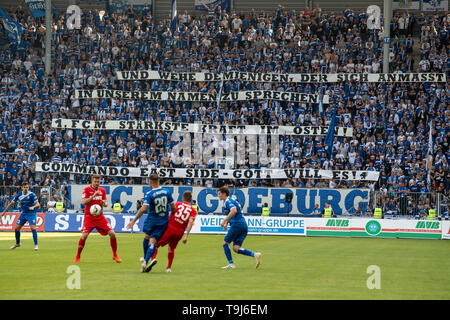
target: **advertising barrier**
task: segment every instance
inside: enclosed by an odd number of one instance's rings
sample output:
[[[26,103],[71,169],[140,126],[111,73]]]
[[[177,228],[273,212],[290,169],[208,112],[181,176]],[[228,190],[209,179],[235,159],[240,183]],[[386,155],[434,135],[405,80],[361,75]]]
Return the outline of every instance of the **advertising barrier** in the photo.
[[[0,217],[0,231],[14,231],[18,218],[19,220],[20,212],[8,212],[2,217]],[[37,231],[45,231],[44,225],[45,225],[46,214],[44,213],[37,213],[36,226]],[[28,222],[22,227],[21,231],[29,231],[31,230],[29,226]]]
[[[307,218],[299,217],[245,216],[248,227],[248,234],[254,235],[324,236],[341,237],[388,238],[437,239],[450,239],[450,221],[424,220],[353,218]],[[54,213],[38,213],[37,227],[38,231],[55,232],[80,232],[83,224],[84,214]],[[225,217],[224,215],[198,215],[191,231],[192,234],[225,234],[226,232],[220,225]],[[127,230],[126,225],[133,219],[134,215],[126,214],[110,214],[106,213],[105,216],[116,233],[142,233],[146,214],[133,226],[132,230]],[[18,213],[8,213],[0,219],[0,231],[13,231],[19,215]],[[29,231],[26,225],[22,230]]]

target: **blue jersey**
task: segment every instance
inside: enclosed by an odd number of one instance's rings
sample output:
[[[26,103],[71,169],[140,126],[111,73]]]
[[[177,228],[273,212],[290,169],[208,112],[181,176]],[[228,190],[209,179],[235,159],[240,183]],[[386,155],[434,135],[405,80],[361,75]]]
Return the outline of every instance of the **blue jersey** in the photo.
[[[30,213],[34,213],[37,211],[35,210],[29,210],[30,207],[34,206],[35,202],[39,200],[35,194],[35,193],[29,191],[25,196],[22,191],[19,191],[16,195],[13,200],[14,203],[18,203],[21,211],[25,214]]]
[[[228,197],[225,201],[225,202],[223,210],[225,215],[229,215],[231,208],[236,208],[237,210],[236,214],[229,220],[230,224],[230,225],[239,224],[246,224],[246,222],[243,215],[241,205],[235,200],[230,197]]]
[[[154,225],[161,225],[169,222],[168,221],[171,206],[170,205],[173,201],[172,195],[170,191],[165,188],[160,187],[147,192],[144,198],[144,205],[148,205],[146,223],[150,223]]]

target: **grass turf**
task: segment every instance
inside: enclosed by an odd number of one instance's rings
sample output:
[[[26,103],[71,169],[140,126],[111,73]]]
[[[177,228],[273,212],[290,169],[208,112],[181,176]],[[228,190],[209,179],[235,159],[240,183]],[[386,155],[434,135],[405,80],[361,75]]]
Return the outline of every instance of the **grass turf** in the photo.
[[[243,247],[263,253],[261,268],[255,270],[253,258],[232,253],[237,269],[229,270],[220,269],[227,264],[222,247],[223,235],[191,235],[186,246],[180,242],[176,251],[171,273],[164,272],[167,262],[167,247],[159,248],[158,263],[150,273],[139,273],[139,260],[142,255],[142,234],[118,234],[118,253],[123,262],[119,264],[113,261],[108,237],[103,237],[95,233],[88,238],[79,265],[81,276],[81,289],[68,289],[66,283],[71,274],[66,271],[73,263],[80,234],[68,233],[53,234],[39,233],[39,251],[35,252],[30,232],[22,232],[22,247],[12,250],[8,249],[14,242],[13,233],[0,233],[0,299],[153,299],[157,300],[176,299],[200,300],[259,299],[281,300],[306,299],[450,299],[450,241],[436,240],[347,238],[276,236],[248,236]],[[366,272],[369,265],[378,265],[381,273],[381,289],[368,289],[366,283],[371,274]]]

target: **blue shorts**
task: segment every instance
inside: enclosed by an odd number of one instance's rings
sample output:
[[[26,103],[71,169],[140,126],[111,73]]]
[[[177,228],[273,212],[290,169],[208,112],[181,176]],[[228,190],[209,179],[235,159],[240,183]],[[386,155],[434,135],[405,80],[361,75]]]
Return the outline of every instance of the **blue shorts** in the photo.
[[[246,224],[239,224],[235,225],[231,225],[224,239],[225,242],[229,243],[233,242],[233,246],[234,245],[242,246],[242,244],[246,237],[248,232],[248,228]]]
[[[25,225],[28,220],[29,225],[36,225],[37,214],[35,213],[22,213],[19,217],[17,221],[17,225]]]
[[[160,240],[167,228],[168,224],[168,222],[162,225],[156,225],[149,223],[144,223],[143,230],[143,232],[149,236],[151,238],[155,238],[157,242],[158,241]]]

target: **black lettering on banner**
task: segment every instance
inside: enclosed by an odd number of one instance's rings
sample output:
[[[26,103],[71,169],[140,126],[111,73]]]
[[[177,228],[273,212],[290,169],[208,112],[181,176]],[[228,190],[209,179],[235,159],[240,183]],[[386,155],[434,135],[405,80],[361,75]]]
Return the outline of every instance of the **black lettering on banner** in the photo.
[[[240,178],[242,177],[242,173],[241,170],[237,169],[239,170],[233,170],[233,177],[236,178]]]
[[[348,171],[343,171],[342,174],[341,179],[343,180],[347,180],[348,178]]]
[[[129,174],[129,169],[125,167],[122,167],[120,170],[120,174],[125,177],[127,177]]]
[[[119,123],[119,129],[125,129],[125,121],[124,120],[120,120]]]
[[[44,172],[51,170],[49,168],[49,163],[45,162],[46,163],[43,163],[41,167]]]
[[[100,175],[107,175],[108,173],[107,167],[98,167],[98,172],[96,172]]]
[[[94,128],[97,129],[106,129],[106,121],[95,121],[95,123]]]
[[[148,172],[148,168],[139,168],[140,170],[140,176],[143,177],[147,177],[148,175],[147,170]]]
[[[109,175],[114,176],[118,175],[118,169],[115,167],[110,167],[109,174]]]

